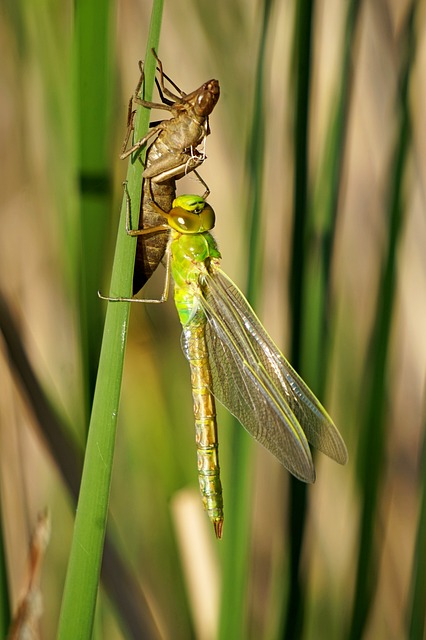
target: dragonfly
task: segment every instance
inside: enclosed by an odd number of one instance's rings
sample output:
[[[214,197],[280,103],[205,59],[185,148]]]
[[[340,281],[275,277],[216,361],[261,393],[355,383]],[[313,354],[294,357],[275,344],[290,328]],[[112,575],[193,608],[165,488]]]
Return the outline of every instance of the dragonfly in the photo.
[[[162,63],[153,49],[153,54],[157,61],[159,76],[156,82],[162,103],[149,102],[139,97],[144,80],[143,65],[140,61],[140,78],[129,104],[127,133],[124,141],[120,158],[124,159],[139,151],[155,136],[157,137],[148,148],[144,165],[141,203],[138,227],[147,229],[160,225],[162,221],[155,208],[155,204],[165,211],[169,211],[176,196],[176,181],[193,171],[205,189],[203,196],[204,200],[209,194],[208,187],[196,169],[206,160],[205,147],[205,139],[210,134],[209,117],[220,96],[219,81],[212,79],[202,84],[199,88],[188,94],[184,92],[164,73]],[[133,294],[137,293],[151,276],[163,258],[166,249],[168,238],[166,233],[158,233],[147,237],[143,235],[138,238],[133,283]],[[132,131],[135,112],[133,108],[134,103],[146,107],[170,111],[172,115],[170,119],[152,123],[153,126],[147,135],[127,148]],[[165,78],[177,93],[173,93],[165,84]],[[202,150],[197,150],[201,144]]]
[[[165,212],[153,204],[163,222],[157,230],[169,230],[169,238],[166,254],[166,277],[162,301],[167,299],[171,279],[174,283],[174,300],[183,330],[181,341],[183,352],[190,366],[195,425],[199,485],[204,506],[211,521],[217,538],[222,537],[224,519],[222,489],[220,475],[215,399],[219,400],[239,421],[252,437],[273,454],[288,471],[301,481],[311,483],[315,481],[315,470],[309,444],[341,464],[347,463],[348,455],[343,438],[323,406],[276,346],[243,294],[220,267],[221,255],[211,232],[215,224],[215,214],[211,206],[199,195],[183,195],[176,198],[170,211]],[[130,298],[106,298],[113,301],[155,302],[149,300]],[[131,235],[143,234],[145,230],[131,230],[127,220],[127,232]]]

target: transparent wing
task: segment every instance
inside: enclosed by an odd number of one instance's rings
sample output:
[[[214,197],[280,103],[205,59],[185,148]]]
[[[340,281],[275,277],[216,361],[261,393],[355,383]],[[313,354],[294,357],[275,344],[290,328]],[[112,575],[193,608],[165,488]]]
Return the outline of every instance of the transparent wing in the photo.
[[[217,269],[213,274],[205,276],[202,289],[204,294],[200,301],[207,318],[206,336],[212,372],[214,395],[236,416],[251,435],[273,453],[288,470],[300,479],[311,482],[316,478],[307,441],[327,455],[343,465],[347,460],[347,452],[345,444],[333,422],[318,400],[280,352],[264,328],[241,292],[221,270]]]

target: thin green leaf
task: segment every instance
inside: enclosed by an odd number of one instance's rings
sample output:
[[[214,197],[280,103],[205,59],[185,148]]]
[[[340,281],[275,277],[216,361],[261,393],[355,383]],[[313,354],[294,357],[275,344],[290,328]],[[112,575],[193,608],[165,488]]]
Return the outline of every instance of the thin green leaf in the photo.
[[[5,550],[3,534],[3,525],[1,503],[0,504],[0,637],[6,637],[11,621],[10,600],[10,596],[9,592]]]
[[[114,2],[78,2],[76,6],[75,59],[75,71],[77,90],[76,120],[77,136],[77,173],[80,190],[79,217],[81,244],[81,254],[75,265],[75,274],[80,306],[80,340],[82,360],[83,388],[85,392],[85,415],[88,417],[92,401],[102,335],[103,310],[96,295],[103,269],[106,242],[109,232],[109,222],[111,215],[111,178],[110,174],[111,158],[110,142],[111,138],[110,108],[114,74],[112,59],[112,30],[116,8]]]
[[[294,131],[295,135],[294,142],[295,163],[294,186],[293,225],[290,291],[292,337],[290,360],[295,369],[300,371],[300,359],[302,320],[303,284],[305,275],[306,253],[305,241],[307,218],[308,170],[308,121],[310,94],[312,22],[314,1],[297,4],[295,15],[295,39],[294,43],[295,79]],[[300,559],[306,515],[306,486],[292,477],[290,481],[289,523],[290,531],[289,543],[290,547],[289,584],[287,604],[283,604],[285,627],[285,637],[296,637],[300,634],[302,626],[304,603],[303,587],[300,575]]]
[[[220,638],[241,637],[246,635],[245,620],[250,536],[251,498],[252,492],[250,466],[252,443],[235,419],[232,434],[232,465],[228,493],[226,497],[227,510],[224,541],[222,602],[221,607]],[[249,255],[247,291],[248,297],[254,304],[259,293],[259,267],[262,257],[261,206],[262,198],[264,155],[264,129],[265,125],[264,102],[264,77],[267,37],[273,1],[265,0],[264,4],[256,71],[252,125],[247,154],[248,194],[248,208],[247,217],[249,236]]]
[[[63,598],[58,636],[62,640],[68,638],[89,639],[92,633],[107,516],[117,419],[130,303],[116,304],[109,302],[108,306],[86,451],[72,545]],[[130,296],[136,241],[125,234],[126,202],[123,198],[111,283],[111,295]],[[151,53],[152,48],[158,48],[163,2],[159,0],[154,2],[147,48],[145,74],[147,100],[152,94],[155,70],[155,60]],[[128,177],[128,188],[133,205],[138,211],[140,201],[141,163],[129,164]],[[145,109],[138,117],[135,124],[135,135],[141,138],[148,129],[149,112]]]
[[[412,566],[410,596],[407,612],[407,619],[408,625],[407,637],[411,640],[422,640],[425,636],[426,608],[426,547],[425,543],[426,537],[426,441],[425,437],[426,431],[426,420],[424,420],[422,457],[421,462],[421,493],[420,510],[418,522],[415,549]]]
[[[401,58],[401,81],[399,99],[399,128],[394,153],[392,170],[389,175],[389,206],[388,233],[382,272],[378,288],[379,293],[371,346],[369,350],[364,379],[368,382],[364,393],[365,403],[365,414],[361,431],[359,480],[363,496],[355,594],[351,619],[349,637],[353,640],[363,637],[368,617],[372,606],[377,585],[379,556],[379,548],[375,534],[377,524],[376,520],[381,489],[386,441],[386,416],[389,349],[397,280],[397,255],[402,233],[406,208],[403,196],[403,182],[411,139],[411,118],[409,104],[409,87],[415,52],[414,24],[416,2],[413,2],[408,13],[406,27],[403,33],[405,53]]]

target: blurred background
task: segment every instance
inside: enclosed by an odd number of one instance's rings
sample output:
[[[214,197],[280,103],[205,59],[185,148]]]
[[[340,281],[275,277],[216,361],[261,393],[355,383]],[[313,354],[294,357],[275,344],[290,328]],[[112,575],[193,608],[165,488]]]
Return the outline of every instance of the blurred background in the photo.
[[[166,73],[187,93],[212,77],[220,80],[221,98],[211,117],[206,160],[200,171],[210,188],[224,270],[248,294],[269,333],[326,406],[347,443],[350,463],[344,468],[320,454],[316,456],[317,482],[303,488],[220,407],[219,428],[225,507],[224,541],[216,542],[198,496],[189,369],[180,349],[180,327],[173,303],[132,306],[116,444],[110,506],[110,532],[118,560],[132,576],[118,595],[100,588],[95,635],[100,638],[356,638],[393,639],[423,637],[425,601],[423,433],[425,424],[426,308],[425,126],[426,2],[386,0],[376,2],[267,0],[165,2],[159,52]],[[0,497],[2,568],[11,606],[15,610],[25,582],[29,539],[39,512],[48,506],[53,530],[40,577],[44,606],[39,637],[55,638],[76,505],[62,474],[68,464],[77,479],[90,413],[105,307],[95,293],[108,291],[126,164],[118,158],[126,130],[127,104],[139,78],[138,61],[144,57],[151,9],[149,0],[125,0],[103,5],[93,22],[81,3],[5,0],[0,13],[0,151],[0,278],[1,304]],[[142,593],[140,616],[149,622],[143,632],[125,606]],[[160,296],[165,272],[161,266],[147,287],[146,297]],[[178,184],[178,193],[203,192],[190,175]]]

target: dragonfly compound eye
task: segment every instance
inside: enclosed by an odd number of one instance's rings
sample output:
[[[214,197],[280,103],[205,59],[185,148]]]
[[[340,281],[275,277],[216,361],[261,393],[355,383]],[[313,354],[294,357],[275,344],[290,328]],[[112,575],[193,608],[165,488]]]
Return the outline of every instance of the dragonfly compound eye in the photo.
[[[205,200],[199,196],[193,195],[181,195],[173,201],[173,207],[167,216],[169,225],[178,232],[185,234],[196,234],[211,230],[214,226],[215,222],[215,215],[211,206],[205,202]]]
[[[200,215],[201,222],[202,226],[202,231],[208,231],[214,228],[215,224],[215,215],[214,211],[210,205],[206,204],[203,210]]]
[[[206,117],[212,112],[219,98],[220,94],[219,84],[216,80],[212,80],[203,85],[200,89],[199,95],[197,96],[195,106],[194,104],[194,109],[197,115]]]
[[[191,211],[189,211],[181,207],[174,207],[168,215],[168,224],[177,231],[183,234],[199,234],[208,231],[214,227],[215,219],[215,215],[213,210],[209,205],[205,204],[202,208],[198,207]]]
[[[201,221],[198,214],[179,207],[174,207],[169,214],[168,218],[168,222],[171,227],[182,234],[189,234],[200,233]]]

